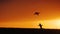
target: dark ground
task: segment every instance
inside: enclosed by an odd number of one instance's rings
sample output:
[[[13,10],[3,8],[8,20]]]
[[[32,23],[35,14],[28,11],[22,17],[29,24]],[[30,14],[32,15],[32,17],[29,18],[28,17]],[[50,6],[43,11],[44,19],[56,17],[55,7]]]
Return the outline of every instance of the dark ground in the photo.
[[[0,28],[0,33],[4,33],[7,34],[5,33],[12,34],[12,33],[15,34],[13,33],[19,34],[17,33],[22,34],[60,34],[60,29],[40,29],[28,28]]]

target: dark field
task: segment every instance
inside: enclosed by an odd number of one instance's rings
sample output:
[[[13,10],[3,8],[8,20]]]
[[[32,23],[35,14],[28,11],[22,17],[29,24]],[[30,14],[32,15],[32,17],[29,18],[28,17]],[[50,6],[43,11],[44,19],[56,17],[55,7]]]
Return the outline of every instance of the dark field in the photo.
[[[60,34],[60,29],[40,29],[28,28],[0,28],[0,33],[4,33],[13,34],[11,33],[15,34],[13,33],[19,34],[17,33],[22,34]]]

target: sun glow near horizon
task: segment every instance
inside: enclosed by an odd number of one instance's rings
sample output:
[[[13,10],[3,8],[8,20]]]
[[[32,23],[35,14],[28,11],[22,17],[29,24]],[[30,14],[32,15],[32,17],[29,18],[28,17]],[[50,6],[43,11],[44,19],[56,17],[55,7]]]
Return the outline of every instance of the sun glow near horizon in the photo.
[[[43,26],[43,28],[54,29],[60,29],[60,19],[55,19],[53,20],[45,20],[41,21],[41,23]]]
[[[12,28],[40,28],[38,25],[39,25],[40,22],[43,25],[43,28],[45,28],[45,29],[60,29],[60,19],[56,19],[56,20],[40,20],[40,21],[30,21],[30,22],[29,21],[25,21],[25,23],[21,23],[16,21],[16,22],[6,22],[6,23],[0,23],[0,27],[6,27],[6,28],[11,28],[12,27]],[[29,23],[28,23],[29,22]]]

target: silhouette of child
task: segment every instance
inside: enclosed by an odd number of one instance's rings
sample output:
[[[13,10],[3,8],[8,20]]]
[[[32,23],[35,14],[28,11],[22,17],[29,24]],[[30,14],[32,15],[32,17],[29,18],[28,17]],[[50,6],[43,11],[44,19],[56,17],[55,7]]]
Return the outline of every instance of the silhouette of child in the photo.
[[[42,28],[42,24],[39,24],[40,28],[41,30]]]

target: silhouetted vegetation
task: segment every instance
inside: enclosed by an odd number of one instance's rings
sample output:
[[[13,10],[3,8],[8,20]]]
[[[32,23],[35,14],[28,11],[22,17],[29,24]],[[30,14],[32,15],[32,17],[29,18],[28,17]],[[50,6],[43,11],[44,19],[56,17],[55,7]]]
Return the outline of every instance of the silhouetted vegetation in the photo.
[[[0,28],[0,32],[3,33],[1,32],[6,33],[10,33],[10,34],[14,33],[25,34],[60,34],[60,30],[54,29],[41,29],[43,30],[39,29],[32,28],[28,29],[30,28]]]

